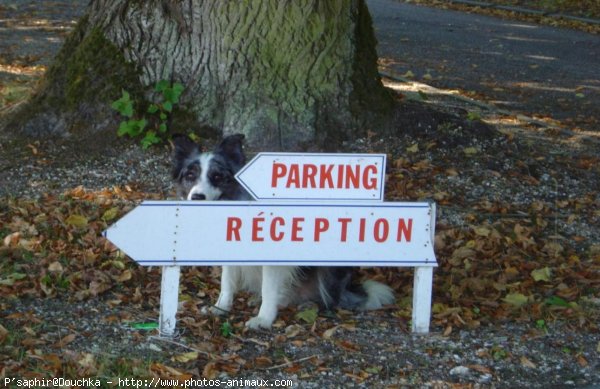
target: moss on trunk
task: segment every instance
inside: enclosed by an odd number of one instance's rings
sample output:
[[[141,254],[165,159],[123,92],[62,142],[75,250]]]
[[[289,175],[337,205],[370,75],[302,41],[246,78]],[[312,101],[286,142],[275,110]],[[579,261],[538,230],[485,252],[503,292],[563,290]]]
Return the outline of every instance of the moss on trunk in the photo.
[[[378,118],[388,113],[393,101],[383,87],[377,71],[376,43],[368,10],[363,0],[300,0],[292,2],[253,0],[241,2],[217,2],[202,0],[185,5],[176,1],[132,2],[121,0],[104,0],[90,3],[89,16],[82,19],[51,66],[39,91],[15,120],[26,133],[36,135],[94,133],[102,129],[116,130],[117,116],[109,107],[125,88],[139,104],[138,111],[143,110],[153,96],[150,87],[160,80],[179,81],[186,89],[180,102],[190,110],[176,113],[173,121],[176,132],[203,126],[218,129],[224,133],[243,132],[254,147],[286,150],[323,148],[334,149],[343,139],[363,135],[367,128],[376,130]]]

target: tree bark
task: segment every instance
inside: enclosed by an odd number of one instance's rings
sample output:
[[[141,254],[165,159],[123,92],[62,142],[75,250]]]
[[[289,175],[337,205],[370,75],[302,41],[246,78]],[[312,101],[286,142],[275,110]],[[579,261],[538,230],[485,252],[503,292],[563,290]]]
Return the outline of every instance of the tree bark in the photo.
[[[355,136],[363,135],[368,123],[391,109],[392,99],[382,85],[377,70],[375,40],[365,0],[177,0],[128,1],[122,0],[93,0],[87,15],[65,45],[51,68],[43,85],[20,120],[24,131],[39,134],[67,134],[111,128],[115,131],[116,115],[109,110],[110,102],[119,97],[122,87],[146,102],[154,100],[152,86],[162,80],[182,83],[185,87],[180,106],[184,108],[174,114],[187,120],[174,119],[174,126],[202,126],[216,129],[224,134],[244,133],[252,146],[277,150],[294,150],[324,147]],[[170,128],[174,133],[188,128]]]

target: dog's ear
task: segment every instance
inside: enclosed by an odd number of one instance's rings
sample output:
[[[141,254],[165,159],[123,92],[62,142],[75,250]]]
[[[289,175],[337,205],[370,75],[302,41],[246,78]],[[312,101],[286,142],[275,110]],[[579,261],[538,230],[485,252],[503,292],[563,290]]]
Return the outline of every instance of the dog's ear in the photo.
[[[174,149],[174,154],[188,155],[197,152],[197,153],[201,152],[201,146],[196,143],[190,138],[184,134],[174,134],[172,137],[172,141]]]
[[[177,179],[181,173],[181,171],[184,167],[185,160],[195,154],[201,154],[201,147],[186,135],[182,134],[175,134],[172,136],[173,150],[173,166],[172,173],[173,179]]]
[[[243,134],[234,134],[224,138],[220,145],[216,148],[215,152],[222,154],[229,160],[233,162],[240,169],[246,162],[246,158],[243,149],[243,141],[245,137]]]

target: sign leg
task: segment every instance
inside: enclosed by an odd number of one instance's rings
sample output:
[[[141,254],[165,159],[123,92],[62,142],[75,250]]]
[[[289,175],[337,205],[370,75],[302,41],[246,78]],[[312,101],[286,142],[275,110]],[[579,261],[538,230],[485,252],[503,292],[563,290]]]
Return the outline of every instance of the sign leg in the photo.
[[[433,267],[415,267],[414,274],[413,295],[412,318],[412,332],[417,333],[428,333],[429,329],[431,312],[432,290]]]
[[[175,334],[176,320],[176,316],[178,304],[179,281],[180,275],[180,266],[163,266],[162,271],[160,305],[159,332],[161,337],[171,337]]]

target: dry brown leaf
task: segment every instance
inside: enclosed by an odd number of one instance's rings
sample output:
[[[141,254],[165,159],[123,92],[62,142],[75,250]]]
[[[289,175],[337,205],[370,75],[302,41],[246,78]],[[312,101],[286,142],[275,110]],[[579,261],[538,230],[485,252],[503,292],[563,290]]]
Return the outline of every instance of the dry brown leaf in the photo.
[[[254,362],[256,367],[261,368],[266,368],[272,366],[273,364],[272,360],[269,358],[264,356],[260,356],[260,357],[255,358]]]
[[[330,328],[325,331],[324,330],[323,336],[322,334],[323,339],[331,339],[335,332],[337,331],[338,327],[339,326],[335,326],[331,328]]]
[[[73,342],[76,337],[76,334],[73,333],[66,336],[62,337],[59,341],[52,345],[56,348],[61,348],[72,342]]]
[[[63,267],[61,263],[57,261],[54,262],[52,262],[48,267],[48,271],[51,272],[63,272]]]
[[[521,356],[520,359],[522,366],[529,368],[533,368],[534,370],[538,366],[526,357],[525,356]]]

